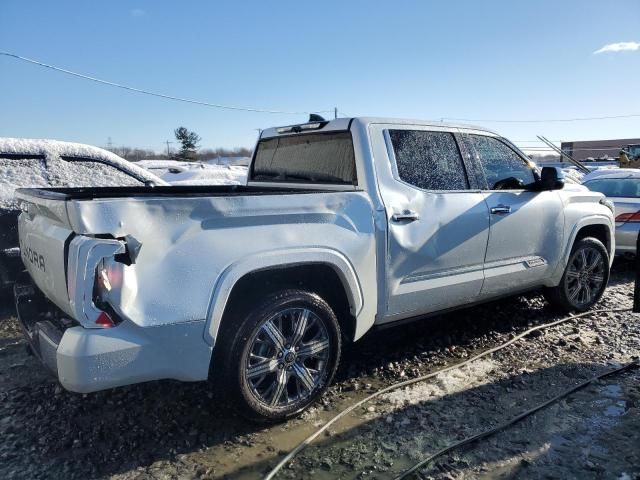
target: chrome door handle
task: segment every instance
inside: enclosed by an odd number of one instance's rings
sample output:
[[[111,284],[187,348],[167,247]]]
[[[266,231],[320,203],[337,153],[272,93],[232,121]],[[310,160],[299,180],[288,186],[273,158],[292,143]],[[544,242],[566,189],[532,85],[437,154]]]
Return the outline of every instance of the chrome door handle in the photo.
[[[407,210],[406,210],[401,213],[394,213],[391,218],[394,222],[408,221],[411,222],[415,221],[419,219],[419,217],[418,213],[413,211]]]
[[[511,206],[499,205],[491,208],[491,214],[495,214],[502,215],[511,213]]]

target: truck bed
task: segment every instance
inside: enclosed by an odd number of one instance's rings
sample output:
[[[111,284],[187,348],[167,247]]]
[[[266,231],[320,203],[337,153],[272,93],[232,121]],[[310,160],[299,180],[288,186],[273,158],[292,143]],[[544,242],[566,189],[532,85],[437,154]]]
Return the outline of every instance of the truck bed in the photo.
[[[223,185],[200,185],[196,186],[190,185],[188,186],[158,186],[154,187],[140,186],[108,187],[45,188],[29,188],[17,189],[16,192],[38,198],[56,200],[82,200],[100,198],[154,197],[213,197],[226,196],[290,194],[330,192],[332,190],[314,189],[304,189],[288,186],[277,187],[269,186]]]
[[[87,312],[92,313],[91,296],[97,264],[104,259],[109,261],[126,251],[125,243],[137,253],[125,264],[113,259],[115,267],[121,271],[122,288],[113,288],[110,304],[119,315],[142,327],[206,320],[212,293],[225,274],[241,265],[254,265],[258,269],[270,254],[280,265],[299,261],[290,252],[285,258],[279,253],[284,250],[314,255],[315,262],[330,255],[351,259],[347,269],[361,270],[361,278],[373,278],[376,272],[373,209],[369,198],[364,191],[343,191],[264,186],[187,186],[178,187],[43,188],[18,190],[15,197],[23,203],[24,211],[19,220],[21,248],[27,268],[36,285],[50,300],[75,320],[89,324]]]

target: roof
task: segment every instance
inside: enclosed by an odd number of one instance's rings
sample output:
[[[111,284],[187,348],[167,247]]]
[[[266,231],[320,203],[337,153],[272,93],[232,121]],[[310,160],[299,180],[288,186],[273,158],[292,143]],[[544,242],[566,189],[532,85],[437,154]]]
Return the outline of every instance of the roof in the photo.
[[[349,117],[330,120],[321,130],[310,130],[305,133],[311,133],[315,131],[320,131],[324,132],[334,130],[344,130],[348,129],[351,122],[356,122],[361,124],[365,127],[372,124],[386,124],[422,126],[426,126],[455,129],[459,128],[480,131],[495,135],[499,134],[486,128],[478,126],[463,124],[443,122],[435,120],[404,119],[400,118],[383,117]],[[266,138],[278,136],[279,134],[277,130],[286,126],[279,126],[266,129],[261,133],[261,138]],[[299,122],[301,123],[288,125],[287,126],[297,125],[302,125],[306,123],[315,123],[313,122]]]

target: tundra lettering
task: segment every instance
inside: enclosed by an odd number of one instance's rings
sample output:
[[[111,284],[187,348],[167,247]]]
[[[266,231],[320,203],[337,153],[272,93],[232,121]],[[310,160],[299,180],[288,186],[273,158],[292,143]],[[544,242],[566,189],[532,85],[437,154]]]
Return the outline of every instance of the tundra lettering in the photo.
[[[33,250],[29,247],[25,247],[21,242],[21,246],[20,250],[22,254],[22,258],[29,262],[29,263],[42,271],[43,273],[46,272],[46,267],[44,257]]]

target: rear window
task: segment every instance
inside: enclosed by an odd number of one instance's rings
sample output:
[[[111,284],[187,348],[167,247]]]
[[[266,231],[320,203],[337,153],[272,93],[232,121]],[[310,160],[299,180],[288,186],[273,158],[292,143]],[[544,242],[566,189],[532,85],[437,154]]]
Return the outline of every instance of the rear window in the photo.
[[[330,132],[271,138],[262,140],[258,144],[250,179],[256,181],[264,181],[312,183],[356,184],[356,178],[355,161],[352,136],[350,132]]]
[[[623,179],[610,178],[606,179],[596,179],[585,183],[585,186],[591,190],[599,192],[610,197],[617,197],[636,198],[640,197],[640,179]]]
[[[19,209],[19,205],[14,198],[14,191],[16,188],[29,187],[46,187],[50,186],[44,157],[32,155],[0,155],[0,209],[13,210]]]

